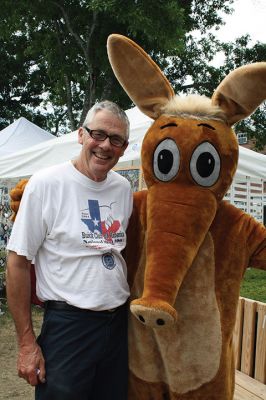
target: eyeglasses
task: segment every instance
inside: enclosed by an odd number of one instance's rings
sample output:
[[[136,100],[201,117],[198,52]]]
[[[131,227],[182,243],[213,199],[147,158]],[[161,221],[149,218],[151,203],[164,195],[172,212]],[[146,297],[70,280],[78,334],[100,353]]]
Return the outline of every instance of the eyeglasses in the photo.
[[[126,140],[120,136],[115,134],[113,135],[109,135],[103,131],[99,130],[92,130],[85,126],[83,128],[87,131],[92,138],[97,141],[105,141],[108,136],[110,142],[113,146],[122,148],[125,144],[128,141]]]

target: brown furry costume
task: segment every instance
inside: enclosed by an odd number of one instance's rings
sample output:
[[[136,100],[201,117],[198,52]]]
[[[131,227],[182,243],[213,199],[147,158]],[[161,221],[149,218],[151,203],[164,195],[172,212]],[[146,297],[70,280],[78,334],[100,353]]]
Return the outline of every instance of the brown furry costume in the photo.
[[[111,35],[108,40],[108,54],[114,72],[122,86],[141,111],[155,120],[145,136],[142,146],[142,167],[148,190],[137,193],[134,200],[134,209],[128,232],[128,242],[126,255],[131,285],[131,316],[129,322],[130,388],[129,400],[229,400],[233,398],[235,372],[232,339],[241,282],[246,267],[266,268],[266,232],[265,227],[243,212],[222,199],[232,182],[238,159],[238,144],[231,125],[252,113],[266,97],[266,63],[256,63],[239,68],[229,74],[219,86],[211,99],[194,95],[183,99],[175,96],[169,83],[158,67],[140,47],[129,39],[119,35]]]

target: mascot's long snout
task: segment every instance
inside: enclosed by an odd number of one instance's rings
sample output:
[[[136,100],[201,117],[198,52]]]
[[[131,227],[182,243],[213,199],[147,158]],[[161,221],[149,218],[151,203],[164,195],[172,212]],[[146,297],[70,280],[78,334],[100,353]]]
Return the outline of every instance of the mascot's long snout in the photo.
[[[147,257],[144,281],[143,297],[133,300],[130,307],[133,314],[145,325],[152,327],[166,326],[176,321],[177,314],[173,306],[183,280],[195,257],[206,235],[215,216],[217,208],[217,201],[213,193],[209,190],[196,186],[181,187],[175,183],[158,183],[149,188],[147,199],[147,246],[146,251]]]

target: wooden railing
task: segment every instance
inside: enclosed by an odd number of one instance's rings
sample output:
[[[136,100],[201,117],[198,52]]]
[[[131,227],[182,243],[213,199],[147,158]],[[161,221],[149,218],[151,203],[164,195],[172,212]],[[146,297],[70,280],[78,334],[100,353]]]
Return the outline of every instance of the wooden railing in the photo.
[[[236,369],[264,384],[266,383],[266,303],[264,303],[240,297],[238,307],[236,323],[234,333],[234,344],[236,365]]]

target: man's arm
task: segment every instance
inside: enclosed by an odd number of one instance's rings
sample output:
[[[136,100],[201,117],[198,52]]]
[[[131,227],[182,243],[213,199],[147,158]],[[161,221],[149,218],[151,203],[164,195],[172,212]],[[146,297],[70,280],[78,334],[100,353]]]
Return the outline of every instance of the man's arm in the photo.
[[[8,256],[7,271],[7,296],[9,308],[14,320],[17,332],[18,344],[19,349],[17,366],[18,368],[18,375],[23,378],[29,383],[34,386],[41,382],[45,382],[45,365],[43,356],[40,348],[37,343],[32,324],[31,313],[31,303],[30,262],[23,256],[17,255],[17,253],[10,251]],[[36,373],[40,370],[39,374]]]

